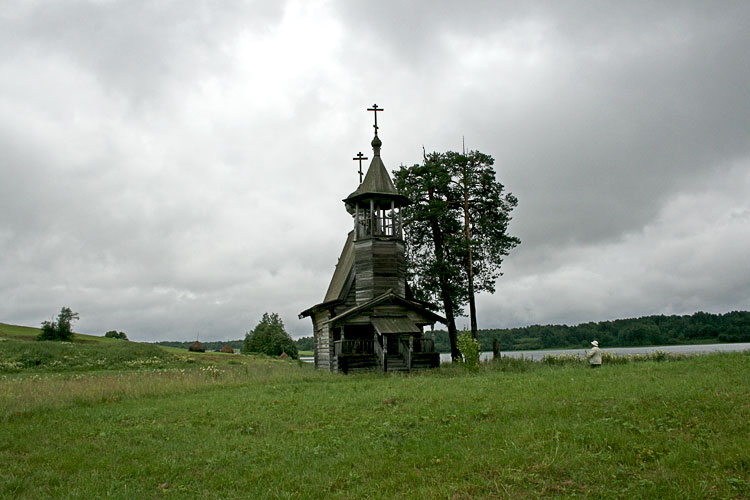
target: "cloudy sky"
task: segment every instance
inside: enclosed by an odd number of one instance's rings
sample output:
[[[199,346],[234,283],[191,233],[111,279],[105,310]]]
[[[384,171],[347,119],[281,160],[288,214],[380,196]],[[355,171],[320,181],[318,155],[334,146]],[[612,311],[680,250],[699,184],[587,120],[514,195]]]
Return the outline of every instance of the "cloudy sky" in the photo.
[[[67,305],[81,314],[75,330],[99,335],[114,328],[137,340],[235,339],[254,327],[264,311],[280,313],[293,337],[311,334],[311,322],[296,315],[323,298],[351,220],[341,201],[359,182],[353,155],[370,152],[373,102],[386,109],[378,118],[386,167],[420,162],[422,151],[460,150],[462,143],[495,157],[498,177],[519,200],[510,231],[524,242],[507,257],[496,294],[478,297],[480,328],[583,322],[636,316],[750,310],[750,1],[682,2],[315,1],[4,1],[0,14],[0,322],[37,326]]]

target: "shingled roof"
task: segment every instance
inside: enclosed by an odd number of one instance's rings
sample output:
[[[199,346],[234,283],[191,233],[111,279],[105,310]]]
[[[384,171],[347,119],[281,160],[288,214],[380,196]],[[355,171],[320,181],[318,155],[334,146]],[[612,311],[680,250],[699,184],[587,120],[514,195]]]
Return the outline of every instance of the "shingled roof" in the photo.
[[[313,314],[328,307],[344,300],[349,287],[348,286],[353,279],[354,250],[353,237],[354,232],[350,231],[348,235],[331,280],[323,302],[309,308],[299,314],[300,319]]]
[[[354,258],[353,231],[350,231],[337,264],[326,294],[324,300],[326,302],[344,299],[343,294],[347,280],[348,280],[353,266]]]
[[[400,206],[408,205],[411,201],[405,196],[400,194],[396,188],[381,159],[380,154],[380,148],[382,143],[376,135],[372,142],[374,155],[365,177],[359,187],[344,200],[348,206],[352,206],[356,201],[366,198],[374,198],[392,200],[396,202]]]
[[[402,304],[408,308],[419,312],[431,319],[445,323],[446,319],[440,315],[426,308],[423,303],[418,302],[404,298],[397,294],[391,289],[382,294],[362,304],[350,308],[334,317],[328,320],[330,324],[335,324],[349,317],[370,309],[380,304],[388,301]]]

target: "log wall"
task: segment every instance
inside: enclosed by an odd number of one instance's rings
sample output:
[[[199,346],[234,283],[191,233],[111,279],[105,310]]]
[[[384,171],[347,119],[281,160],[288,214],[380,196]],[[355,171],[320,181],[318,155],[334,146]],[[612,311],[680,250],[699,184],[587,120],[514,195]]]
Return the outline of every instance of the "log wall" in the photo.
[[[394,238],[383,239],[379,238],[366,238],[354,242],[355,252],[354,272],[355,277],[356,302],[361,304],[391,289],[398,295],[405,296],[405,281],[406,271],[405,248],[402,241]]]
[[[326,322],[329,318],[329,312],[320,312],[315,315],[313,320],[314,324],[314,341],[315,363],[316,368],[332,370],[331,357],[332,359],[333,349],[329,326]]]

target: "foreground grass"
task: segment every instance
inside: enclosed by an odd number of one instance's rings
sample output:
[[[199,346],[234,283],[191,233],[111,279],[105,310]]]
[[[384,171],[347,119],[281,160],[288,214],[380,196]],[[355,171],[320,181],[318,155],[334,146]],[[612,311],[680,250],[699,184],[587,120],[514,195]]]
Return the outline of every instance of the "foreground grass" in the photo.
[[[289,362],[241,357],[241,364],[202,364],[183,368],[70,374],[26,373],[3,375],[0,379],[0,497],[15,498],[529,498],[747,498],[750,493],[750,354],[734,352],[675,361],[614,364],[595,370],[574,365],[552,366],[529,362],[487,367],[472,375],[456,366],[412,376],[335,376]]]

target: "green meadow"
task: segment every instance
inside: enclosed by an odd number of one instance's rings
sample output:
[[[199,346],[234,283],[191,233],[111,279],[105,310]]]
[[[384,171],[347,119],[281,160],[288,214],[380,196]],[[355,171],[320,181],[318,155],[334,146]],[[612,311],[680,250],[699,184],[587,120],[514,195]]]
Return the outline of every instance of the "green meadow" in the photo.
[[[486,364],[473,373],[460,366],[404,375],[369,374],[346,376],[315,371],[309,364],[236,354],[198,353],[76,334],[74,343],[31,342],[38,330],[0,324],[0,498],[211,498],[312,498],[316,499],[389,498],[462,499],[489,498],[750,498],[750,352],[688,357],[663,356],[608,363],[595,371],[569,358],[546,363],[510,359]]]

